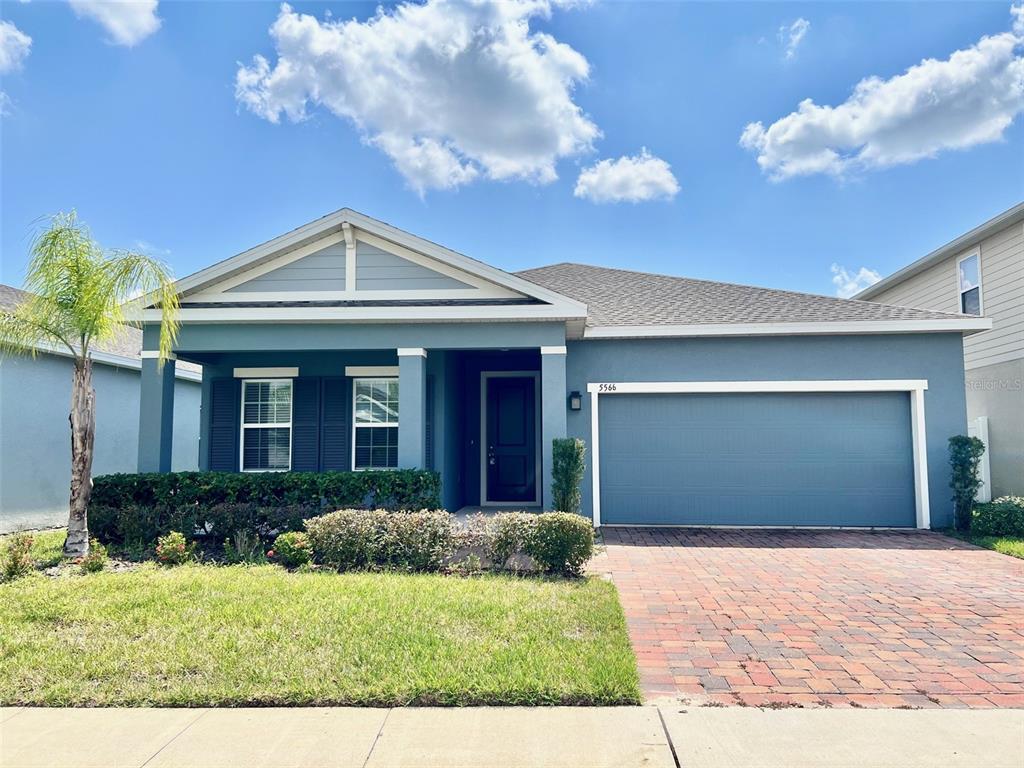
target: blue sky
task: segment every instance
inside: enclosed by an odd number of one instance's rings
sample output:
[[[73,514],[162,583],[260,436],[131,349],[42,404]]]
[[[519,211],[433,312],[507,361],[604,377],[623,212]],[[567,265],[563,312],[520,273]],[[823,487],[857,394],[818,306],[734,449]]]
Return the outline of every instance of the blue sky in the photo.
[[[368,27],[374,4],[294,3],[292,13],[273,2],[162,2],[122,20],[90,0],[72,6],[62,2],[4,3],[0,10],[3,116],[0,120],[0,281],[20,285],[34,223],[42,215],[75,207],[104,246],[146,248],[183,276],[345,205],[508,270],[573,261],[835,295],[833,263],[855,276],[862,268],[885,275],[1024,198],[1024,31],[1001,52],[977,46],[984,36],[1010,38],[1013,22],[1009,3],[593,3],[518,14],[507,24],[526,24],[527,72],[519,49],[459,59],[457,66],[409,52],[409,36],[447,51],[465,42],[443,8],[404,28],[387,5],[388,26]],[[402,51],[402,72],[421,78],[413,89],[377,64],[390,61]],[[858,81],[881,78],[857,104],[848,101]],[[305,75],[285,78],[284,63],[311,67]],[[818,106],[781,124],[807,98]],[[446,99],[453,82],[473,98]],[[950,85],[964,71],[979,82]],[[898,76],[929,58],[911,79]],[[791,34],[805,32],[786,57]],[[355,18],[341,31],[331,24]]]

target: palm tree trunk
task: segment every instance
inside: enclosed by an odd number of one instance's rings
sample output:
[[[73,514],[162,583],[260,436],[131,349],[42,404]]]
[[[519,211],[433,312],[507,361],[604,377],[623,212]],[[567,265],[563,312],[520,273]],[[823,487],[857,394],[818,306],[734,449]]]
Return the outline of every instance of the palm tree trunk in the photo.
[[[75,365],[70,413],[72,466],[68,531],[64,551],[65,557],[81,557],[88,554],[89,544],[87,516],[87,510],[92,488],[91,474],[93,457],[95,426],[95,392],[92,385],[92,361],[88,358],[78,358]]]

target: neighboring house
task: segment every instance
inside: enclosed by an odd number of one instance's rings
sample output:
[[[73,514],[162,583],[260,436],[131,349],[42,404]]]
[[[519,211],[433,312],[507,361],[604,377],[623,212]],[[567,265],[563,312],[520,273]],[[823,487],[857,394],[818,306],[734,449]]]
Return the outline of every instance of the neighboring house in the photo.
[[[11,355],[0,358],[0,532],[67,523],[71,454],[69,420],[73,363],[68,353],[47,349],[34,356]],[[135,471],[138,463],[140,383],[142,335],[138,329],[126,329],[124,336],[115,343],[102,345],[94,351],[93,379],[97,410],[93,475]],[[181,366],[176,375],[172,469],[197,469],[201,369],[197,366]],[[12,309],[29,294],[15,288],[0,284],[0,311]]]
[[[859,293],[857,299],[988,317],[994,322],[991,330],[966,337],[964,344],[967,414],[971,431],[987,441],[989,482],[979,499],[1009,495],[1024,495],[1024,203],[1021,203]]]
[[[584,439],[589,455],[582,508],[598,524],[942,527],[951,523],[946,440],[966,429],[962,335],[991,328],[989,319],[574,264],[561,264],[510,274],[345,208],[179,281],[182,326],[175,348],[177,357],[204,366],[200,463],[205,470],[252,471],[431,468],[440,473],[445,507],[539,508],[551,505],[552,439],[569,435]],[[170,470],[172,365],[159,374],[152,359],[144,358],[140,470]],[[144,309],[144,351],[157,349],[159,309]]]

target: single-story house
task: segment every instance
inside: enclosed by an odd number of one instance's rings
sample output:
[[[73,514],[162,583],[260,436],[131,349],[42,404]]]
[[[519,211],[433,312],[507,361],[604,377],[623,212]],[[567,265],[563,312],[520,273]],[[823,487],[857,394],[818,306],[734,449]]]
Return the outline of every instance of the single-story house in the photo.
[[[568,263],[509,273],[345,208],[180,280],[181,322],[176,357],[203,366],[200,467],[245,472],[431,468],[440,474],[445,507],[542,508],[551,504],[552,439],[567,436],[584,439],[589,453],[582,509],[599,525],[666,525],[930,527],[950,524],[946,439],[966,430],[962,336],[992,327],[985,318]],[[173,364],[156,367],[159,308],[141,309],[144,334],[140,470],[171,469]]]
[[[986,484],[980,491],[979,500],[1008,495],[1024,496],[1024,201],[917,260],[856,295],[859,299],[988,317],[993,322],[993,329],[964,338],[964,355],[968,430],[986,443],[987,451],[982,467]]]
[[[0,533],[19,529],[45,527],[67,523],[71,458],[69,418],[73,362],[68,353],[58,348],[38,349],[36,356],[12,355],[0,357]],[[129,327],[118,341],[99,345],[94,351],[93,385],[96,392],[96,425],[93,475],[135,471],[138,463],[142,332]],[[174,379],[174,436],[170,468],[181,470],[198,468],[201,368],[186,364],[178,367]],[[0,312],[13,309],[27,297],[26,291],[0,284]]]

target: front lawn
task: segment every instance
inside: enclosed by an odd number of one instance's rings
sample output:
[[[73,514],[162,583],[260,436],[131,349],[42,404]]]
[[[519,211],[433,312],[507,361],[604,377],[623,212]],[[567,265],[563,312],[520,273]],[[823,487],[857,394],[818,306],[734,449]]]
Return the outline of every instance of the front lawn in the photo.
[[[66,528],[55,529],[31,532],[32,540],[31,556],[35,560],[37,567],[42,568],[50,567],[61,562],[66,535]],[[5,537],[0,537],[1,541]]]
[[[947,534],[984,548],[992,550],[1014,557],[1024,559],[1024,537],[1006,536],[986,536],[974,534],[965,534],[954,531],[947,531]]]
[[[641,702],[636,667],[614,585],[600,579],[550,580],[504,576],[459,577],[392,573],[289,573],[276,566],[242,567],[187,566],[170,569],[147,564],[132,572],[48,577],[37,575],[0,585],[0,702],[6,705],[88,705],[165,706],[320,705],[621,704]]]

